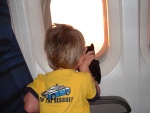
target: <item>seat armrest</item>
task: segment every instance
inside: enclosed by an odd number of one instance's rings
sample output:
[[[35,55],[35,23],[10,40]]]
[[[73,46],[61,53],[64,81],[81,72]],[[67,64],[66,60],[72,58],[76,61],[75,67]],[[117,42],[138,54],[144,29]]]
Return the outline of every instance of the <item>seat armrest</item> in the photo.
[[[131,111],[131,109],[128,103],[124,98],[117,96],[100,96],[99,99],[94,102],[89,102],[90,106],[91,113],[130,113]]]

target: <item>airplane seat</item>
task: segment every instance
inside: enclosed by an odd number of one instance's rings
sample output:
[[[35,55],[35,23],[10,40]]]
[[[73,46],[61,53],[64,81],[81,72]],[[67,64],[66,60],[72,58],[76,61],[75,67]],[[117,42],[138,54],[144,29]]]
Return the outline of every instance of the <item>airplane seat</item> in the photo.
[[[11,15],[12,19],[13,29],[22,52],[24,56],[28,66],[33,78],[35,78],[36,77],[38,73],[45,73],[51,70],[48,65],[46,57],[44,50],[44,38],[45,32],[49,25],[51,24],[50,19],[50,13],[46,13],[49,11],[49,6],[50,0],[7,0],[9,5]],[[131,109],[127,101],[121,97],[117,96],[100,96],[98,100],[94,102],[90,102],[91,113],[127,113],[131,112]]]
[[[127,101],[123,98],[119,96],[100,96],[99,99],[94,102],[90,102],[90,107],[91,113],[130,113],[131,111],[131,109]]]

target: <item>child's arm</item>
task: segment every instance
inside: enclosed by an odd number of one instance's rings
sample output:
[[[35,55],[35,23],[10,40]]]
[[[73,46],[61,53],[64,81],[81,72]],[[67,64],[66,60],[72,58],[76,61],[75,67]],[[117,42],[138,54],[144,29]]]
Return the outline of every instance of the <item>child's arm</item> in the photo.
[[[39,100],[38,102],[37,98],[36,98],[32,95],[33,94],[29,92],[25,95],[24,100],[24,109],[29,113],[39,113]]]
[[[87,52],[83,61],[82,65],[79,66],[79,70],[82,72],[89,72],[91,74],[91,78],[92,77],[94,82],[99,95],[100,95],[100,91],[101,93],[100,88],[97,82],[97,80],[96,82],[92,75],[89,69],[89,66],[93,59],[95,59],[94,51],[89,51],[88,54]]]

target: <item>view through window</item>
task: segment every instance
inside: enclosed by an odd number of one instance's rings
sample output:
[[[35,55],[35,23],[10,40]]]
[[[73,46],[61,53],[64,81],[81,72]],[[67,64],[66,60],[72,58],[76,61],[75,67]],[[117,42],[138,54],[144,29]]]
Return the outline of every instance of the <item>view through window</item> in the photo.
[[[86,46],[88,46],[92,43],[94,44],[96,53],[99,52],[103,45],[104,41],[104,26],[103,13],[102,0],[64,0],[51,0],[50,8],[52,23],[69,24],[81,31],[84,36],[86,42]]]

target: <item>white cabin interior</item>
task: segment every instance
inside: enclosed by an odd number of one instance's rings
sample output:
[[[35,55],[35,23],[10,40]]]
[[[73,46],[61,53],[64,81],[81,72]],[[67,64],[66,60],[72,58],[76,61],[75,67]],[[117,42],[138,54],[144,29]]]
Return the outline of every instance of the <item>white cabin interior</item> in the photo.
[[[150,60],[150,43],[149,41],[150,37],[149,33],[150,29],[150,0],[107,0],[108,4],[108,11],[109,35],[110,47],[109,47],[107,55],[104,60],[100,63],[102,78],[100,86],[101,88],[101,96],[112,96],[110,95],[120,96],[127,100],[132,109],[132,113],[150,113]],[[51,0],[7,0],[8,2],[12,19],[12,24],[14,32],[25,59],[33,78],[37,76],[38,73],[45,73],[52,70],[48,66],[43,46],[45,32],[48,27],[51,23],[51,17],[49,8]]]

